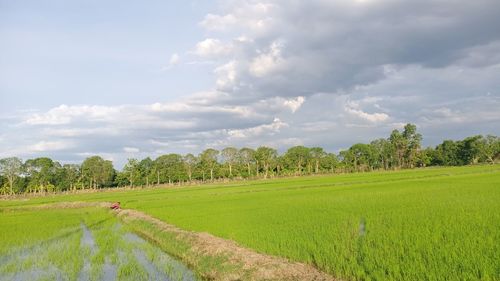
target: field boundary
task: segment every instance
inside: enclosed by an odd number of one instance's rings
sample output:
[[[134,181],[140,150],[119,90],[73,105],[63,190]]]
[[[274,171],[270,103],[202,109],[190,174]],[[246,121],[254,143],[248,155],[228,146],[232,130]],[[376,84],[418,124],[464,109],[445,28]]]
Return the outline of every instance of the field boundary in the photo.
[[[130,209],[118,210],[117,215],[127,224],[131,223],[135,220],[146,222],[156,228],[151,231],[138,231],[140,235],[149,240],[158,243],[157,239],[154,237],[155,229],[171,234],[172,243],[178,243],[189,244],[189,250],[183,253],[170,253],[185,262],[192,268],[200,273],[202,278],[210,280],[333,280],[339,280],[309,265],[297,262],[292,262],[280,257],[263,254],[247,248],[240,246],[236,242],[217,237],[207,233],[192,232],[183,230],[146,214],[142,212]],[[212,268],[208,271],[201,270],[197,265],[202,260],[206,258],[216,260],[222,263],[220,268]]]
[[[173,256],[185,264],[204,280],[303,280],[332,281],[339,280],[319,270],[311,265],[290,261],[285,258],[259,253],[254,250],[243,247],[231,240],[220,238],[204,232],[198,232],[186,231],[139,211],[132,209],[122,209],[113,211],[120,220],[140,236],[159,247],[168,254]],[[4,211],[18,211],[22,210],[47,209],[85,208],[89,207],[108,208],[112,205],[108,202],[63,202],[24,207],[4,208]]]

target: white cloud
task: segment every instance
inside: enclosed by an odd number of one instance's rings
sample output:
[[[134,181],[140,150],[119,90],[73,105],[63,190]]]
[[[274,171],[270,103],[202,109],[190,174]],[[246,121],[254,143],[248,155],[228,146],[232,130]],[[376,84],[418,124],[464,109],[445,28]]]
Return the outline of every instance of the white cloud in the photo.
[[[357,100],[348,99],[345,103],[344,107],[344,111],[353,116],[359,119],[371,122],[372,123],[377,123],[386,121],[389,119],[389,115],[385,113],[367,113],[361,109],[361,104],[372,104],[376,109],[381,107],[375,102],[383,100],[379,97],[364,97],[364,98]]]
[[[282,121],[278,118],[275,118],[272,123],[268,124],[263,124],[255,127],[243,129],[233,130],[228,130],[228,135],[232,138],[243,138],[258,137],[264,134],[273,135],[280,132],[281,129],[289,126],[288,124]]]
[[[201,57],[207,58],[211,58],[223,56],[228,54],[231,52],[232,46],[228,44],[225,44],[221,41],[217,39],[209,38],[206,39],[198,43],[197,44],[194,51],[195,54]]]
[[[214,71],[217,75],[217,77],[216,84],[218,88],[223,90],[232,88],[237,85],[235,85],[237,77],[238,67],[238,63],[235,61],[229,61],[227,63],[216,68]]]
[[[284,60],[281,55],[281,50],[284,46],[278,42],[273,42],[269,48],[269,51],[265,53],[259,55],[253,59],[250,65],[249,70],[251,74],[257,77],[262,77],[278,70],[283,66]]]
[[[237,20],[235,16],[231,14],[223,15],[207,14],[204,19],[200,24],[205,28],[209,30],[223,31],[228,29],[227,28],[237,23]]]
[[[385,121],[389,119],[389,115],[388,115],[384,113],[367,113],[359,109],[351,108],[353,107],[345,106],[345,111],[355,116],[373,123]]]
[[[124,147],[123,150],[124,152],[129,153],[138,153],[140,150],[138,148],[132,147]]]
[[[74,144],[70,142],[66,141],[41,141],[30,146],[29,145],[28,150],[34,152],[46,152],[62,150],[67,149],[74,147]]]
[[[232,1],[232,3],[226,3],[227,13],[221,15],[215,14],[207,14],[204,19],[199,24],[206,29],[213,32],[225,32],[247,30],[256,33],[264,33],[268,30],[268,26],[273,22],[274,12],[277,7],[277,1],[248,1],[245,0],[241,1]]]
[[[121,110],[121,107],[97,106],[86,106],[88,105],[80,106],[69,106],[63,104],[46,112],[41,114],[37,113],[33,114],[25,120],[25,123],[31,125],[58,125],[69,124],[73,119],[82,117],[96,121],[101,120],[106,120],[111,114],[115,114]]]
[[[302,105],[305,101],[305,97],[301,96],[298,97],[294,99],[285,100],[284,103],[285,106],[289,107],[292,112],[295,113]]]

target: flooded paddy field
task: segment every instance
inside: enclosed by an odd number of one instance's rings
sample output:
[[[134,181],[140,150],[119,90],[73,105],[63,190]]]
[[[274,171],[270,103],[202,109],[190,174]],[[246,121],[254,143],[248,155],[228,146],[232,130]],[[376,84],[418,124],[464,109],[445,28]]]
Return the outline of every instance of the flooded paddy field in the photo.
[[[0,280],[102,280],[106,281],[117,280],[196,280],[196,275],[181,263],[168,255],[155,246],[135,234],[118,220],[111,212],[102,208],[48,209],[20,209],[2,210],[0,218],[2,229],[0,236]]]

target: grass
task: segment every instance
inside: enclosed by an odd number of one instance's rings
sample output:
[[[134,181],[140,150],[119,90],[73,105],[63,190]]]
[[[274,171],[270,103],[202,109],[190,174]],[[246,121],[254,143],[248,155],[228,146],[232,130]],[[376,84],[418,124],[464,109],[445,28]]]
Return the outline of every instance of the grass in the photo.
[[[208,232],[220,237],[235,240],[240,244],[264,253],[286,257],[292,260],[308,263],[334,276],[350,280],[500,280],[500,165],[421,169],[415,170],[307,177],[242,182],[233,184],[178,188],[171,188],[119,191],[88,194],[63,195],[20,201],[13,200],[0,202],[0,208],[7,210],[17,207],[64,201],[121,201],[124,208],[136,209],[184,229],[200,232]],[[50,234],[42,232],[34,236],[45,237]],[[0,225],[5,226],[0,217]]]

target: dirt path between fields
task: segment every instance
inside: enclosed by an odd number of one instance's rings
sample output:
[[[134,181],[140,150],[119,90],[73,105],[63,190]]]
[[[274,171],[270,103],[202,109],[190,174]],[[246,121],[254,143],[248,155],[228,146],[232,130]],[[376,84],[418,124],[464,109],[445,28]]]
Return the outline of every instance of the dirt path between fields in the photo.
[[[117,211],[118,216],[124,221],[139,220],[146,221],[152,224],[162,231],[173,234],[178,240],[183,242],[188,241],[191,246],[190,255],[195,255],[200,257],[207,256],[218,256],[227,257],[226,262],[234,266],[234,270],[223,271],[225,270],[207,272],[201,277],[211,280],[337,280],[323,272],[322,272],[310,265],[296,262],[291,262],[283,258],[262,254],[243,247],[230,240],[219,238],[207,233],[202,233],[187,231],[178,228],[146,214],[135,210],[126,209]],[[154,237],[145,237],[148,238],[154,241]]]

